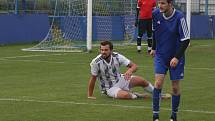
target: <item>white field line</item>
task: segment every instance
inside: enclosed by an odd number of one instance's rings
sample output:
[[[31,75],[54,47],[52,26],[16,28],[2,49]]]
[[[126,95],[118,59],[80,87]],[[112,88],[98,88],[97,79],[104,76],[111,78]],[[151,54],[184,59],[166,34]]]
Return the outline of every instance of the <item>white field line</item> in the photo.
[[[204,45],[198,45],[201,47],[211,47],[213,45],[206,44]]]
[[[185,69],[192,70],[204,70],[215,71],[215,68],[211,68],[197,67],[185,67]],[[140,68],[146,68],[146,69],[151,67],[149,66],[137,66]]]
[[[31,55],[17,56],[2,57],[1,56],[0,61],[14,61],[29,62],[39,62],[54,63],[61,63],[59,64],[66,63],[62,61],[56,62],[58,61],[51,61],[37,60],[30,60],[24,59],[14,60],[12,59],[23,58],[38,57],[49,56],[54,55],[55,56],[64,55],[62,54],[54,54],[48,55],[42,54],[44,55]]]
[[[109,104],[103,104],[99,103],[101,104],[91,103],[81,102],[67,101],[63,101],[51,100],[47,101],[43,100],[25,99],[11,98],[0,98],[0,101],[8,101],[23,102],[27,102],[42,103],[48,103],[63,104],[81,105],[99,106],[117,107],[124,108],[129,108],[144,109],[151,109],[151,107],[145,106],[139,106],[125,105]],[[214,111],[210,111],[198,110],[182,109],[180,109],[180,112],[187,112],[194,113],[209,114],[213,114],[214,116],[215,112]],[[166,108],[161,108],[161,110],[171,111],[170,110],[172,109]]]
[[[5,59],[4,61],[14,61],[27,62],[35,62],[39,63],[43,62],[48,63],[55,63],[59,64],[66,63],[62,61],[50,61],[36,60],[9,60]]]
[[[204,70],[215,71],[215,68],[204,68],[200,67],[202,68],[197,67],[193,68],[195,67],[185,67],[185,69],[196,70]]]
[[[66,54],[48,54],[50,55],[46,54],[42,54],[40,55],[30,55],[16,56],[2,57],[0,59],[9,59],[22,58],[36,57],[41,56],[39,57],[46,56],[53,56],[51,55],[57,56],[64,55]]]

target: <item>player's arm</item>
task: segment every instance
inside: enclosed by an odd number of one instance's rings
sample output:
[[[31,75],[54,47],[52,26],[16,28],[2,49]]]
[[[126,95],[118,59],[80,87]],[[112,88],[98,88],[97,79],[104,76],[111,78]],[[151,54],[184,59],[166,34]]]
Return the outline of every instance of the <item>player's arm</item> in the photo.
[[[155,33],[156,35],[155,30],[155,25],[156,23],[154,19],[153,20],[154,16],[152,19],[152,49],[150,53],[151,56],[152,54],[153,58],[155,56],[156,48],[156,44]],[[153,14],[152,14],[153,16],[155,15]]]
[[[190,42],[190,39],[186,39],[188,40],[180,41],[179,48],[180,49],[176,52],[175,57],[179,60],[184,54]]]
[[[179,23],[178,29],[180,38],[181,39],[179,44],[179,48],[176,53],[175,56],[175,58],[179,59],[178,60],[183,56],[184,56],[185,51],[188,46],[190,42],[190,34],[187,24],[186,20],[184,16],[182,16],[179,20],[178,24]]]
[[[93,93],[95,85],[96,80],[96,76],[92,75],[91,76],[89,80],[88,87],[88,98],[91,99],[95,99],[97,98],[93,96]]]
[[[136,9],[136,20],[140,19],[139,18],[139,14],[140,8],[138,6]]]
[[[151,56],[154,57],[156,52],[156,40],[154,38],[152,41],[152,49],[150,53]]]
[[[156,45],[155,32],[153,30],[153,34],[152,37],[153,35],[152,40],[152,50],[156,51],[154,50],[156,50]]]
[[[137,4],[136,13],[135,25],[137,28],[139,21],[139,13],[140,9],[138,5]]]
[[[128,68],[126,72],[124,74],[125,79],[128,80],[130,79],[132,74],[137,70],[137,65],[135,63],[131,62],[127,65]]]
[[[176,53],[174,57],[170,62],[170,66],[172,67],[176,67],[178,63],[180,58],[184,55],[185,52],[187,47],[188,47],[190,40],[191,39],[186,39],[188,40],[180,41],[179,48],[179,49]]]
[[[183,56],[184,56],[184,54],[186,50],[186,49],[188,46],[190,42],[190,39],[189,30],[187,26],[187,23],[184,17],[183,17],[180,19],[179,20],[180,25],[179,23],[179,30],[178,28],[179,32],[179,35],[181,39],[180,43],[179,44],[179,48],[174,56],[174,57],[170,62],[170,66],[172,67],[176,67],[178,63],[180,58]]]

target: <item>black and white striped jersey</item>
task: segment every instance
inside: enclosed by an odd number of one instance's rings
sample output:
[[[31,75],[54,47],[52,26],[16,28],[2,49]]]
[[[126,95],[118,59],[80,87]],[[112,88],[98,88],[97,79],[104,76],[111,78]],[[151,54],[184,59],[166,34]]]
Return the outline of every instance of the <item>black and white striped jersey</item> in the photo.
[[[101,91],[104,91],[110,88],[119,81],[121,75],[120,70],[120,66],[128,66],[130,64],[130,60],[128,59],[124,56],[118,53],[114,52],[111,55],[111,59],[109,63],[106,62],[101,56],[101,54],[94,58],[90,64],[91,68],[91,74],[98,77],[96,79],[100,81],[100,85]]]

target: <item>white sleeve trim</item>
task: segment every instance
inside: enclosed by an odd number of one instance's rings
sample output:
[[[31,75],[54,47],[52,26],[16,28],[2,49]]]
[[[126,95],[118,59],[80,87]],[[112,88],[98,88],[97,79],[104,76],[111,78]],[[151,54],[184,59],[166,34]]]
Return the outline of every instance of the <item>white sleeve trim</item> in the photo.
[[[189,32],[185,18],[184,17],[180,19],[183,32],[185,38],[181,39],[181,41],[183,41],[187,39],[190,39],[190,32]]]
[[[184,40],[190,39],[190,37],[186,37],[186,38],[181,39],[181,41],[186,41]]]

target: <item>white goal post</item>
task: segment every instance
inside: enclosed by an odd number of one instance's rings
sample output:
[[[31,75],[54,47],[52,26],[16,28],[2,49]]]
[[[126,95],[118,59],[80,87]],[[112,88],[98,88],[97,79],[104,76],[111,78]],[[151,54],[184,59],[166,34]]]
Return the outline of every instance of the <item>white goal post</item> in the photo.
[[[92,0],[88,0],[87,11],[87,50],[88,52],[92,50],[92,23],[93,25],[92,20]]]
[[[186,11],[186,18],[189,32],[191,30],[190,28],[191,26],[191,0],[187,0]],[[191,33],[189,33],[189,34],[190,34]]]

